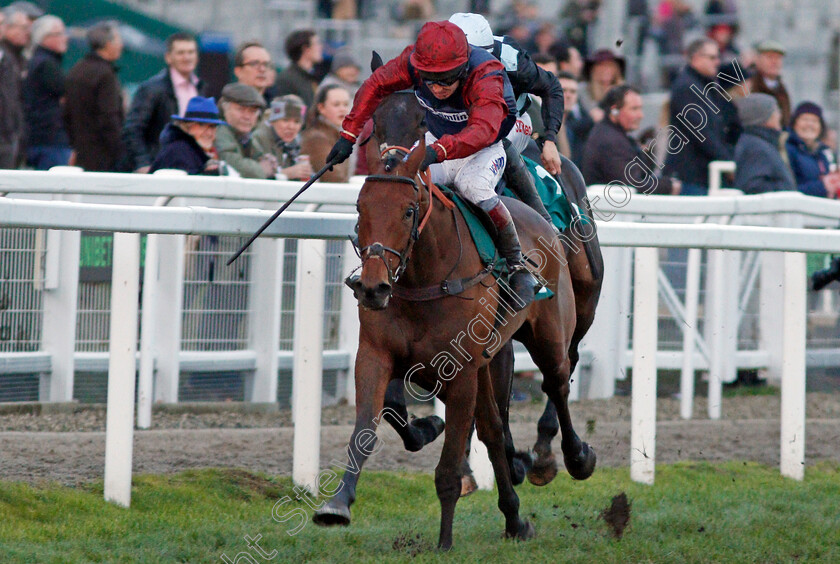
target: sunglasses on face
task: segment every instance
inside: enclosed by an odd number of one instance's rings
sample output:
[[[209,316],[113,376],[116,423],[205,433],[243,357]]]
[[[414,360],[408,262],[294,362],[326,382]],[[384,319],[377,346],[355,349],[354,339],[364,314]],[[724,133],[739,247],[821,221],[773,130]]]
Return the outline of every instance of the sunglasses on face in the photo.
[[[465,77],[467,71],[463,70],[450,77],[424,77],[421,75],[423,82],[429,87],[434,86],[449,87]]]

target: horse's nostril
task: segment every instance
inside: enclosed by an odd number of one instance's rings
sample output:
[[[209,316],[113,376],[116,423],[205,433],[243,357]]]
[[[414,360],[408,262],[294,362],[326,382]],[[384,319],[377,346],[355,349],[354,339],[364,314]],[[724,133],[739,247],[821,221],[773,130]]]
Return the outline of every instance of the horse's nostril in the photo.
[[[390,284],[386,282],[381,282],[383,283],[378,284],[376,291],[380,294],[385,294],[389,293],[391,289],[391,285]]]

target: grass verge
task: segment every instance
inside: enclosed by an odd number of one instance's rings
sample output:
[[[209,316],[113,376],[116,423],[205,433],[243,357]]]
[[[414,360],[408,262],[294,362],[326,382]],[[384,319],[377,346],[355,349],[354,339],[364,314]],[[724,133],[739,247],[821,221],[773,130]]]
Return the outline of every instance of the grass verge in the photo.
[[[522,514],[536,525],[537,539],[524,543],[502,540],[503,519],[496,507],[496,492],[479,492],[457,504],[454,549],[447,554],[435,550],[440,512],[431,476],[422,474],[368,473],[362,477],[350,528],[322,529],[307,521],[296,536],[286,533],[313,513],[294,491],[290,480],[234,470],[199,470],[170,475],[135,476],[131,509],[127,510],[102,501],[102,482],[75,489],[46,484],[39,487],[0,481],[0,562],[223,562],[222,554],[239,564],[254,562],[377,562],[545,562],[840,562],[840,465],[823,463],[807,469],[804,483],[781,478],[777,469],[750,463],[686,463],[658,467],[655,487],[631,483],[627,469],[599,469],[588,482],[575,482],[563,473],[548,487],[519,486]],[[625,492],[630,504],[630,524],[619,539],[601,516],[615,495]],[[294,500],[278,508],[277,516],[296,514],[283,523],[272,519],[272,506],[286,495]],[[257,541],[264,555],[250,547],[245,535]]]

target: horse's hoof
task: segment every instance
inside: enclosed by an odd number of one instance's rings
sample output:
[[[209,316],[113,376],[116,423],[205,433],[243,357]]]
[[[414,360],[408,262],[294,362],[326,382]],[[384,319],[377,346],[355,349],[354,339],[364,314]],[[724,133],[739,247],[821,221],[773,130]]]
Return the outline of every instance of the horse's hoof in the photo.
[[[351,520],[351,516],[349,507],[345,505],[333,505],[330,501],[316,511],[313,517],[314,524],[321,526],[348,526]]]
[[[461,477],[461,488],[460,497],[466,497],[470,495],[475,492],[478,488],[477,483],[472,474],[466,474]]]
[[[582,441],[580,451],[574,456],[567,456],[564,452],[564,459],[565,465],[571,477],[577,480],[584,480],[590,477],[594,471],[596,464],[596,452],[586,443]]]
[[[555,457],[553,453],[539,455],[532,468],[528,471],[527,476],[530,483],[536,486],[544,486],[551,482],[556,476],[558,472],[558,465]]]
[[[527,451],[518,451],[514,454],[510,468],[512,483],[515,486],[523,483],[527,474],[533,467],[537,458],[531,450]]]
[[[427,441],[427,444],[436,439],[445,429],[445,423],[443,419],[435,414],[421,419],[416,419],[413,423],[416,425],[421,425],[429,429],[431,438]]]
[[[506,531],[505,538],[523,541],[534,538],[536,534],[534,526],[527,520],[522,520],[520,523],[517,531],[512,533]]]

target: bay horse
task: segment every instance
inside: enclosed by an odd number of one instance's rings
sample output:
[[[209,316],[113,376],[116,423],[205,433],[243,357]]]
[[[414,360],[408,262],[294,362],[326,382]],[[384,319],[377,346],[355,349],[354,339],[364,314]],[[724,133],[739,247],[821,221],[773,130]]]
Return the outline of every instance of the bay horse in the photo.
[[[586,185],[577,167],[565,157],[561,157],[563,162],[560,180],[567,197],[576,207],[583,221],[578,221],[574,229],[567,229],[561,237],[563,253],[567,261],[575,297],[576,326],[569,348],[572,375],[579,359],[578,346],[593,322],[603,277],[603,260],[594,227],[594,217],[586,195]],[[494,358],[490,368],[505,429],[506,445],[514,485],[522,483],[526,476],[532,484],[540,486],[550,483],[557,474],[558,466],[550,445],[560,429],[557,409],[549,397],[538,423],[538,437],[532,453],[515,452],[508,424],[508,409],[513,377],[513,343],[507,343]],[[415,139],[422,139],[425,131],[425,112],[411,90],[392,94],[382,101],[374,114],[373,126],[366,149],[369,168],[373,169],[378,161],[405,156],[394,147],[411,146]],[[412,419],[408,425],[400,423],[409,420],[402,382],[395,380],[388,385],[385,400],[386,411],[385,418],[399,434],[407,451],[418,451],[437,437],[444,428],[444,422],[435,415]],[[465,456],[463,463],[465,473],[462,494],[467,495],[476,488]],[[539,152],[533,143],[529,157],[539,163]],[[370,69],[375,70],[380,64],[375,53]]]
[[[317,524],[347,524],[361,467],[376,448],[375,428],[382,418],[386,387],[391,379],[401,379],[408,385],[433,390],[446,405],[446,430],[441,458],[435,472],[435,487],[441,504],[440,549],[451,548],[454,511],[461,489],[460,464],[474,417],[479,439],[487,445],[499,490],[499,506],[505,517],[505,535],[526,540],[534,535],[533,526],[519,517],[519,501],[512,484],[505,447],[503,424],[494,394],[489,365],[494,353],[516,333],[543,372],[543,390],[558,408],[565,463],[573,476],[583,479],[591,475],[595,464],[595,453],[575,434],[568,411],[570,363],[569,348],[576,328],[575,298],[567,264],[550,252],[539,253],[540,239],[553,242],[554,232],[537,213],[518,201],[507,199],[526,256],[539,256],[538,272],[554,295],[553,299],[542,300],[517,313],[510,306],[469,239],[463,215],[432,196],[433,187],[415,180],[425,152],[421,144],[402,161],[378,165],[362,186],[357,203],[359,215],[358,239],[362,261],[360,277],[354,282],[354,291],[359,302],[360,339],[355,368],[357,406],[356,421],[348,448],[349,466],[334,497],[315,514]],[[446,281],[465,290],[430,301],[415,301],[404,296],[430,295]]]

